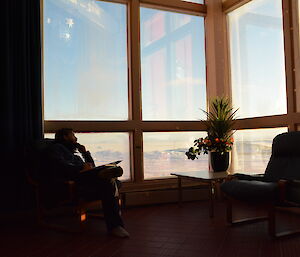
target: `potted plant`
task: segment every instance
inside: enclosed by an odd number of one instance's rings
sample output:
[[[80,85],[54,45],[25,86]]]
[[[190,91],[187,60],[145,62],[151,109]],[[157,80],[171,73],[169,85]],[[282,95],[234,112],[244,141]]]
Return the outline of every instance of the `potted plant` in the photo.
[[[231,151],[232,147],[234,141],[232,136],[234,132],[233,131],[233,127],[237,110],[233,110],[230,103],[229,99],[226,97],[218,97],[210,100],[210,107],[208,112],[203,110],[207,117],[207,119],[205,122],[208,135],[204,138],[199,138],[194,141],[194,146],[192,147],[185,153],[189,159],[193,160],[197,158],[197,155],[210,153],[210,158],[211,166],[214,171],[227,171],[229,164],[229,151]]]

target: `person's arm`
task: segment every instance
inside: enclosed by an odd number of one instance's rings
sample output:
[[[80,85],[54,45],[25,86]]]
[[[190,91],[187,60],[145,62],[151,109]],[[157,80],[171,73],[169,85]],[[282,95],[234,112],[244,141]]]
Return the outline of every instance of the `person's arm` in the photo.
[[[95,164],[93,159],[89,151],[86,150],[85,146],[78,143],[77,142],[77,147],[78,151],[82,154],[82,156],[84,159],[85,163],[89,163],[93,166],[91,167],[95,167]]]

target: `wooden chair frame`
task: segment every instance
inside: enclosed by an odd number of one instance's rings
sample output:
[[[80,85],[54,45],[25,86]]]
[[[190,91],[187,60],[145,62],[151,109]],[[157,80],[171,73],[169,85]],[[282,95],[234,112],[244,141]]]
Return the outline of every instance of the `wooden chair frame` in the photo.
[[[274,239],[279,238],[296,235],[300,235],[300,229],[290,230],[282,232],[277,232],[276,225],[276,215],[278,211],[291,212],[295,213],[300,214],[300,210],[299,206],[295,207],[295,203],[288,202],[292,207],[282,207],[274,202],[264,202],[260,204],[254,203],[255,207],[260,207],[266,211],[266,216],[260,216],[248,218],[233,220],[233,210],[232,208],[233,204],[237,204],[242,202],[241,200],[237,200],[225,194],[224,193],[226,201],[226,210],[227,222],[231,225],[238,225],[247,224],[255,222],[266,221],[268,222],[268,233],[270,237]],[[280,203],[284,206],[284,203],[287,203],[286,196],[286,188],[288,185],[288,181],[284,180],[278,181],[279,195],[278,199]]]

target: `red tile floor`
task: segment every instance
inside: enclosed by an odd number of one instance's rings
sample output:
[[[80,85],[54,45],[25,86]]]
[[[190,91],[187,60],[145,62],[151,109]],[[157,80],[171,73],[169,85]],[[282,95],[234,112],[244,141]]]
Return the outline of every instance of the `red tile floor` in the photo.
[[[86,231],[81,234],[61,232],[38,228],[33,223],[33,219],[26,217],[12,218],[0,221],[0,257],[7,257],[100,257],[160,257],[164,256],[183,257],[300,257],[300,236],[276,240],[270,239],[267,233],[267,227],[265,222],[256,223],[233,227],[227,226],[225,218],[225,204],[221,202],[216,204],[215,217],[212,219],[208,217],[207,201],[184,203],[182,207],[178,207],[177,204],[168,204],[144,207],[138,207],[126,209],[123,214],[127,229],[132,236],[128,239],[118,239],[106,235],[104,220],[90,219],[88,223]],[[300,217],[291,219],[281,214],[278,224],[289,220],[289,226],[295,227]],[[241,211],[237,212],[242,215]]]

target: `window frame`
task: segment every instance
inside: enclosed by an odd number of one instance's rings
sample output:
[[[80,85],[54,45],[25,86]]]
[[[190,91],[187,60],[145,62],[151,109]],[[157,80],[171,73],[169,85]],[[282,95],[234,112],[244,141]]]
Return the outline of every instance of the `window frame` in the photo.
[[[141,79],[140,69],[139,26],[140,21],[139,16],[140,7],[147,7],[193,15],[205,16],[205,53],[207,65],[207,99],[219,95],[230,95],[231,90],[230,85],[229,46],[226,14],[231,11],[253,0],[225,0],[207,1],[203,4],[185,2],[178,0],[164,0],[163,4],[158,0],[100,0],[103,1],[127,4],[128,41],[129,115],[129,121],[60,121],[50,120],[44,121],[44,133],[53,133],[57,129],[64,127],[70,127],[79,132],[128,132],[130,136],[132,171],[132,180],[124,184],[125,189],[142,187],[147,188],[156,187],[163,188],[176,186],[176,178],[169,179],[143,180],[143,151],[142,132],[201,131],[205,130],[204,122],[194,121],[142,121],[141,116],[140,91],[141,87],[140,83]],[[287,97],[287,114],[279,115],[238,119],[235,124],[234,129],[252,129],[265,128],[288,127],[288,131],[296,131],[300,123],[300,113],[296,109],[296,95],[295,90],[300,87],[300,80],[295,73],[300,73],[299,54],[299,26],[297,8],[300,1],[282,0],[283,8],[283,25]],[[41,0],[41,25],[43,22],[43,0]],[[43,71],[42,73],[42,86],[43,84]]]
[[[124,4],[127,6],[127,44],[128,66],[128,100],[129,106],[128,115],[129,119],[125,121],[113,121],[63,120],[44,120],[44,133],[54,133],[58,128],[69,127],[73,128],[75,132],[124,132],[129,133],[130,144],[131,174],[131,180],[125,183],[125,187],[136,187],[137,184],[156,185],[163,187],[170,186],[174,186],[177,182],[172,178],[148,180],[144,180],[143,149],[143,132],[196,131],[204,131],[205,127],[203,122],[195,121],[143,121],[141,110],[141,79],[140,56],[140,48],[139,44],[140,32],[140,7],[152,8],[164,11],[168,11],[205,17],[207,12],[207,8],[205,4],[200,4],[178,0],[165,0],[162,4],[160,0],[97,0],[100,1]],[[41,21],[43,29],[43,8],[41,8]],[[45,79],[42,75],[42,81]],[[44,2],[41,0],[41,4]]]

